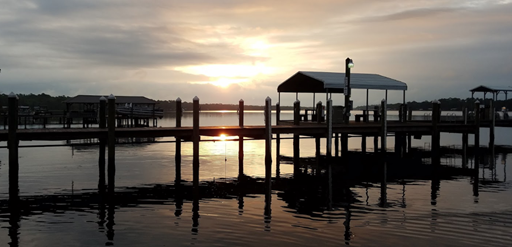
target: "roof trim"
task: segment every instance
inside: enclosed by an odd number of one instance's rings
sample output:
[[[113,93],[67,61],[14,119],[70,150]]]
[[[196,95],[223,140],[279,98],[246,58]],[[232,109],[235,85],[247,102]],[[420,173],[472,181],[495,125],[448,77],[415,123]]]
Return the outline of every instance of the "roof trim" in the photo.
[[[330,93],[344,93],[344,89],[345,73],[327,72],[319,72],[299,71],[279,85],[277,89],[278,92],[291,92]],[[388,90],[407,90],[407,84],[403,82],[387,77],[376,74],[356,73],[351,73],[351,89],[365,89]]]
[[[487,86],[481,85],[475,88],[468,90],[473,93],[476,92],[510,92],[512,91],[512,87],[501,87]]]
[[[101,96],[106,98],[109,96],[99,95],[78,95],[76,96],[71,98],[65,101],[64,102],[64,103],[69,104],[75,104],[73,103],[82,104],[99,104]],[[116,104],[124,104],[128,103],[141,104],[155,104],[158,103],[154,100],[147,98],[143,96],[116,96]]]

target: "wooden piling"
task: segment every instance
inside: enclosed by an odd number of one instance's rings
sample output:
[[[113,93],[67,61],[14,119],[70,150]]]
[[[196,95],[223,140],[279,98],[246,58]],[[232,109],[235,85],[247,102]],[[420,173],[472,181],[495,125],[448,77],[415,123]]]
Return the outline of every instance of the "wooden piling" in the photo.
[[[271,179],[272,151],[271,146],[272,140],[271,117],[271,100],[268,96],[265,101],[265,186],[266,202],[270,204],[271,198]]]
[[[406,155],[407,151],[407,134],[406,132],[402,132],[400,135],[401,145],[401,156],[399,157],[403,158]],[[402,121],[403,123],[407,122],[408,112],[408,106],[405,104],[403,104],[403,108],[402,110],[404,115]]]
[[[320,148],[321,146],[320,142],[320,138],[319,136],[315,136],[315,154],[316,166],[316,170],[315,172],[317,176],[320,176],[321,174],[321,163]]]
[[[280,178],[280,134],[276,134],[276,178]],[[279,125],[280,111],[280,105],[279,101],[276,105],[276,125]]]
[[[348,134],[344,133],[342,133],[341,136],[341,149],[342,147],[341,152],[343,157],[347,157],[348,151]]]
[[[9,202],[14,204],[18,201],[19,197],[19,172],[18,149],[19,144],[17,139],[18,117],[18,96],[11,92],[8,97],[8,136],[9,158]]]
[[[407,152],[410,152],[412,147],[412,136],[409,132],[407,135]],[[408,108],[408,112],[407,117],[408,121],[412,121],[412,109],[410,108]]]
[[[474,141],[475,155],[478,155],[479,150],[480,134],[479,130],[480,130],[481,115],[480,102],[477,100],[475,103],[475,107],[474,111],[475,117],[475,128]]]
[[[181,183],[181,137],[176,136],[175,139],[175,184],[178,185]],[[182,102],[179,96],[176,100],[176,121],[175,126],[177,127],[181,127],[182,117],[183,113]]]
[[[489,109],[490,113],[490,121],[491,119],[489,130],[489,148],[490,148],[494,147],[495,137],[495,119],[496,121],[495,114],[496,116],[495,109],[495,103],[493,99],[490,100],[490,105]]]
[[[316,105],[316,121],[317,123],[321,123],[322,119],[321,120],[322,116],[323,109],[322,107],[322,103],[320,100]]]
[[[199,99],[196,95],[193,100],[193,132],[192,136],[193,146],[193,186],[194,194],[198,196],[199,186],[199,146],[200,139],[199,130]]]
[[[395,132],[395,137],[394,148],[395,156],[400,157],[401,157],[401,133],[399,132]],[[403,105],[402,103],[399,107],[398,114],[399,122],[403,122],[404,117],[403,110]]]
[[[381,205],[385,205],[387,202],[387,159],[386,154],[387,150],[387,103],[385,99],[384,98],[381,102],[381,152],[383,163],[381,187]]]
[[[298,133],[294,133],[293,136],[293,158],[294,174],[294,178],[296,178],[299,176],[300,172],[300,136]],[[294,125],[299,127],[300,123],[300,102],[301,101],[297,100],[294,103]]]
[[[431,139],[432,145],[431,143],[432,151],[432,159],[431,163],[434,165],[440,165],[440,133],[438,125],[440,121],[440,103],[439,101],[435,101],[433,102],[432,113],[432,130]]]
[[[377,135],[374,135],[373,139],[374,149],[374,153],[378,153],[379,149],[378,148],[378,141],[379,143],[378,139],[380,137],[376,134]]]
[[[328,191],[329,195],[328,210],[332,210],[332,198],[333,193],[332,188],[332,151],[332,118],[332,100],[328,98],[327,103],[327,133],[326,142],[327,144],[326,151],[328,170],[328,185],[329,187]]]
[[[239,178],[241,178],[244,173],[244,142],[243,138],[244,138],[241,134],[239,137],[239,148],[238,153],[239,167]],[[239,121],[239,127],[242,128],[244,127],[244,101],[240,98],[239,105],[239,109],[238,113]]]
[[[468,133],[466,132],[465,131],[462,135],[462,164],[463,168],[466,168],[468,159],[467,157],[468,139]],[[464,125],[467,125],[468,123],[468,109],[469,108],[465,107],[463,109],[463,117]]]
[[[105,137],[101,137],[100,139],[99,137],[99,163],[98,161],[99,169],[99,177],[98,188],[101,194],[104,192],[106,182],[105,177],[105,168],[106,164],[105,159],[106,138]],[[104,129],[106,128],[106,110],[107,100],[106,98],[102,96],[99,100],[100,101],[99,108],[99,128]]]
[[[115,174],[116,170],[115,163],[115,146],[116,142],[115,131],[116,109],[116,100],[115,96],[111,94],[108,98],[108,169],[108,188],[109,194],[113,194],[115,186]]]
[[[477,100],[475,103],[474,113],[475,115],[475,124],[474,145],[474,155],[475,159],[474,166],[474,174],[473,189],[474,195],[475,197],[479,195],[478,186],[479,188],[479,180],[480,152],[479,148],[480,144],[479,145],[480,139],[480,125],[481,115],[480,102]]]
[[[339,147],[340,142],[339,137],[339,133],[335,133],[334,135],[335,135],[334,139],[335,143],[335,148],[334,153],[336,158],[337,157],[339,156],[339,152],[341,151]]]
[[[366,152],[366,134],[362,134],[361,139],[361,151],[364,155]]]

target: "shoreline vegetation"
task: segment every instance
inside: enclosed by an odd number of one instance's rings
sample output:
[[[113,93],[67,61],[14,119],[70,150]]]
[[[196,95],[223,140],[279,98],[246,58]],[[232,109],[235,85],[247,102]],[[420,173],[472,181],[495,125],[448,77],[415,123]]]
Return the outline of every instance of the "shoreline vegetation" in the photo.
[[[63,96],[52,96],[42,93],[40,94],[18,94],[20,106],[28,106],[33,109],[34,107],[41,106],[47,107],[47,109],[56,111],[61,110],[65,110],[66,106],[63,102],[72,97],[61,95]],[[468,98],[464,99],[456,98],[447,98],[438,100],[441,102],[441,110],[461,110],[465,107],[472,109],[474,106],[474,102],[478,99],[487,106],[490,99],[474,98]],[[216,111],[219,110],[238,111],[238,104],[206,103],[208,104],[200,104],[202,110]],[[410,101],[406,103],[411,110],[429,110],[432,106],[432,101],[426,101],[418,102],[414,101]],[[157,106],[167,112],[175,112],[175,100],[157,100]],[[497,100],[495,103],[496,109],[500,109],[504,107],[508,109],[512,109],[512,99],[506,100]],[[264,105],[244,105],[244,110],[264,110]],[[7,106],[7,94],[0,94],[0,107]],[[182,107],[186,110],[192,110],[192,102],[182,101]],[[399,102],[394,104],[388,104],[388,109],[393,110],[397,110],[401,104]],[[293,106],[281,106],[281,110],[293,110]],[[354,110],[362,110],[366,109],[366,106],[356,106]],[[375,105],[368,105],[369,109],[374,109]],[[275,109],[275,105],[271,108]],[[309,109],[312,107],[304,107]]]

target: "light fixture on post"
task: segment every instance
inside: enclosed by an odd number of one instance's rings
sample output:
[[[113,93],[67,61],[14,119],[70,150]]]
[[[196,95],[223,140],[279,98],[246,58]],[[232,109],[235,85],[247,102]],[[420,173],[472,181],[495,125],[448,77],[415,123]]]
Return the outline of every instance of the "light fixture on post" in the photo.
[[[350,84],[350,74],[351,70],[354,66],[353,60],[349,58],[346,58],[345,69],[345,83],[344,87],[345,101],[345,113],[344,120],[345,118],[345,123],[349,124],[350,112],[350,111],[352,107],[352,103],[350,100],[351,91]]]

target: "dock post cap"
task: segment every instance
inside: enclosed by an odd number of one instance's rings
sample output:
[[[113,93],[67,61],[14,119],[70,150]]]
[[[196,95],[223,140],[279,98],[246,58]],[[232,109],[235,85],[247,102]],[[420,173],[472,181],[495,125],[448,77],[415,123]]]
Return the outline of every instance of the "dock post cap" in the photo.
[[[244,102],[244,100],[242,99],[240,99],[239,102]]]
[[[386,102],[386,99],[382,99],[381,102],[384,102],[382,103]]]
[[[8,95],[8,98],[18,98],[18,96],[12,92]]]
[[[181,98],[179,96],[176,100],[177,102],[181,102]]]
[[[271,101],[271,99],[268,95],[267,98],[264,100],[268,101]]]
[[[440,101],[438,100],[434,100],[433,103],[438,104],[440,104]]]
[[[474,102],[478,104],[481,102],[478,100],[476,101]]]
[[[300,100],[297,99],[294,103],[300,103]]]
[[[320,104],[321,106],[322,102],[323,101],[318,101],[317,105],[318,104]]]
[[[111,93],[108,97],[109,101],[111,99],[116,99],[116,97],[112,94]]]
[[[103,96],[101,96],[99,100],[102,101],[107,101],[107,99]]]
[[[199,99],[196,95],[193,99],[193,101],[199,101]]]

